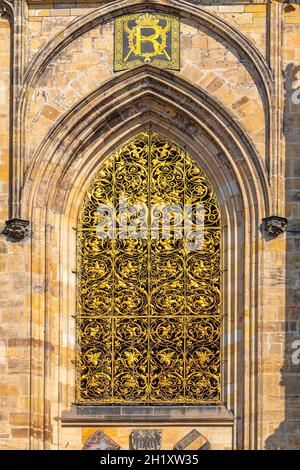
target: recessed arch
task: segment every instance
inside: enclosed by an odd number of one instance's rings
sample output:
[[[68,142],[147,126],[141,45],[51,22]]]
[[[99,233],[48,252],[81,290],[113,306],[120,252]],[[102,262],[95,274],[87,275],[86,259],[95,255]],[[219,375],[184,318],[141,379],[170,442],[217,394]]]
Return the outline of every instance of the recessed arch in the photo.
[[[63,167],[63,175],[71,162],[85,151],[94,152],[96,148],[102,145],[106,135],[114,128],[131,127],[130,121],[138,117],[145,120],[147,112],[155,114],[162,113],[160,119],[185,131],[195,141],[196,136],[205,143],[202,147],[215,145],[214,154],[222,153],[226,161],[227,156],[231,161],[227,163],[234,169],[238,180],[258,181],[261,186],[257,193],[263,197],[267,214],[270,202],[267,173],[253,144],[243,129],[217,99],[212,97],[203,89],[168,71],[159,69],[148,65],[144,65],[134,70],[130,70],[108,81],[82,100],[58,120],[55,126],[50,130],[33,157],[24,186],[24,195],[29,196],[30,181],[45,172],[50,175],[50,169],[57,165]],[[48,159],[43,158],[47,152]],[[26,201],[25,207],[29,207]]]
[[[70,344],[75,336],[74,323],[70,312],[75,312],[75,280],[71,270],[76,266],[74,228],[83,201],[82,196],[100,163],[119,146],[138,133],[150,128],[177,142],[194,158],[208,177],[216,192],[224,226],[223,239],[224,251],[222,259],[224,299],[224,332],[223,357],[227,358],[224,364],[224,382],[222,386],[224,399],[234,415],[244,417],[237,425],[236,445],[242,448],[249,438],[242,430],[254,427],[253,415],[244,408],[243,384],[253,379],[253,367],[259,360],[255,350],[253,331],[260,313],[259,302],[256,294],[260,268],[258,229],[261,218],[269,209],[270,197],[266,173],[254,147],[241,128],[224,108],[204,91],[167,72],[144,66],[111,81],[98,89],[87,99],[81,101],[52,128],[34,156],[22,193],[22,209],[24,216],[32,221],[33,236],[32,259],[46,259],[40,274],[41,278],[33,277],[32,296],[38,284],[44,285],[44,298],[35,314],[44,318],[43,329],[34,331],[35,344],[41,344],[34,357],[40,362],[51,363],[51,354],[43,348],[44,340],[64,353],[66,340]],[[63,367],[64,380],[69,384],[63,398],[63,409],[67,409],[74,400],[74,366],[68,362]],[[54,371],[49,367],[45,376],[39,375],[32,389],[33,397],[40,394],[41,382],[46,381],[45,400],[50,400]],[[59,312],[60,321],[66,325],[68,340],[62,339],[58,340],[51,325]],[[52,256],[59,256],[59,269],[54,273],[51,262]],[[243,340],[232,349],[231,344],[236,334]],[[256,385],[254,379],[251,395],[255,404]],[[231,393],[236,383],[240,384],[235,394]],[[68,346],[69,356],[74,353],[73,347]],[[234,292],[239,292],[239,303],[235,298]],[[58,229],[60,234],[59,240],[55,234]],[[248,354],[250,343],[252,355]]]

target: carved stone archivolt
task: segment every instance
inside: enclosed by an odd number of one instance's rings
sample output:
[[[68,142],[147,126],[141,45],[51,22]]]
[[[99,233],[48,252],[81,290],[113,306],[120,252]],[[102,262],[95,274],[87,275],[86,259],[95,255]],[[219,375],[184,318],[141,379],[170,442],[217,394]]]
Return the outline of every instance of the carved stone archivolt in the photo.
[[[208,97],[197,99],[199,91],[192,87],[193,93],[189,100],[185,95],[185,100],[180,101],[184,110],[188,111],[193,103],[192,96],[196,104],[190,111],[194,110],[192,123],[197,122],[198,111],[202,119],[208,119],[214,136],[222,135],[222,143],[225,148],[223,152],[228,161],[228,165],[220,165],[213,156],[217,154],[217,149],[208,161],[210,166],[207,173],[213,182],[215,176],[218,181],[216,188],[220,187],[228,189],[228,193],[221,194],[220,202],[227,205],[224,213],[224,230],[227,235],[230,227],[230,237],[233,237],[234,256],[236,256],[236,271],[248,281],[250,280],[250,267],[254,266],[254,275],[260,275],[259,265],[257,261],[257,252],[253,252],[249,261],[243,258],[243,248],[248,239],[244,243],[243,233],[247,234],[250,226],[252,234],[257,229],[256,222],[266,213],[270,213],[269,205],[268,188],[265,177],[255,153],[249,147],[242,154],[235,145],[237,139],[241,143],[239,148],[244,148],[247,137],[237,130],[234,142],[227,134],[227,130],[235,128],[235,124],[230,121],[230,125],[222,125],[222,130],[218,128],[218,124],[214,119],[214,115],[219,117],[219,111]],[[42,152],[37,155],[28,174],[36,168],[40,171],[40,179],[28,177],[26,187],[23,193],[23,206],[29,219],[40,211],[41,201],[50,201],[48,206],[55,209],[55,226],[68,221],[69,226],[77,225],[74,214],[79,212],[82,203],[80,196],[81,188],[85,185],[87,176],[94,174],[97,167],[102,160],[95,151],[95,157],[91,154],[93,135],[89,135],[82,139],[86,145],[84,153],[80,151],[74,156],[74,150],[81,145],[81,129],[78,123],[83,122],[85,129],[97,129],[97,146],[103,137],[99,130],[102,124],[102,104],[100,96],[104,88],[100,86],[96,93],[90,97],[89,105],[98,111],[94,115],[86,113],[87,105],[83,103],[80,108],[72,111],[72,115],[67,115],[68,125],[74,124],[71,145],[65,146],[66,152],[62,155],[51,146],[50,141],[45,142],[44,151],[51,162],[59,161],[63,168],[70,168],[70,179],[66,180],[69,172],[65,171],[62,177],[58,182],[58,173],[54,172],[46,175],[43,165],[43,157]],[[151,120],[152,129],[160,131],[173,138],[183,146],[185,142],[188,150],[193,155],[198,155],[199,165],[205,169],[205,160],[202,155],[206,155],[203,149],[201,140],[204,130],[194,135],[193,147],[189,140],[189,128],[183,130],[180,126],[179,119],[183,115],[178,113],[178,117],[171,119],[175,114],[159,113],[154,109],[150,116],[145,113],[141,124],[141,106],[136,106],[137,98],[134,102],[129,102],[127,129],[118,124],[123,121],[116,120],[109,131],[103,132],[108,148],[104,155],[111,154],[115,149],[113,144],[117,140],[122,143],[126,142],[136,132],[136,128],[141,130],[148,123],[147,119]],[[160,71],[159,76],[164,76],[164,81],[158,81],[158,71],[153,67],[151,71],[147,65],[142,68],[125,73],[126,78],[132,82],[143,83],[141,79],[146,79],[155,91],[160,84],[158,102],[164,106],[166,101],[164,97],[169,89],[173,89],[170,72]],[[69,251],[74,236],[72,232],[68,237],[62,237],[57,243],[57,248],[61,253],[66,266],[70,266],[70,261],[67,257],[66,245]],[[237,230],[235,225],[238,221],[236,215],[253,206],[259,207],[259,216],[254,219],[253,213],[249,210],[249,219],[243,217],[242,222],[246,224],[245,231]],[[123,75],[123,85],[119,83],[119,76],[107,85],[111,90],[109,94],[110,107],[115,105],[113,98],[118,91],[121,96],[120,87],[124,95],[125,103],[125,88]],[[173,108],[183,94],[181,91],[188,90],[185,81],[178,77],[176,90],[171,95]],[[243,314],[244,309],[250,308],[247,297],[244,304],[242,299],[227,313],[231,318]],[[226,283],[226,290],[238,292],[236,282],[235,270],[228,270],[229,274]],[[65,139],[64,134],[67,120],[63,120],[61,127],[56,127],[59,136],[57,142],[61,149]],[[70,312],[65,306],[60,314],[64,322],[69,322]],[[242,204],[239,187],[246,188],[247,199],[246,204]],[[87,115],[97,126],[87,126],[85,121],[81,121],[81,116]],[[43,223],[54,223],[50,216],[50,211],[46,211],[42,219]],[[119,112],[124,122],[122,99],[117,110],[113,106],[112,113]],[[234,168],[239,179],[237,184],[227,184],[231,181],[236,182],[232,173],[232,168]],[[54,187],[58,187],[60,199],[52,197]],[[40,307],[34,313],[37,322],[42,315]],[[201,105],[205,100],[206,108],[211,106],[213,112],[208,117],[208,111]],[[254,340],[252,336],[245,334],[245,345]],[[258,175],[255,179],[256,185],[252,184],[253,180],[252,166],[254,171],[258,171]],[[65,287],[61,292],[61,300],[69,294]],[[34,255],[39,256],[40,252],[36,244],[34,248]],[[39,396],[40,391],[36,385],[34,392],[35,396]],[[232,159],[229,160],[227,147],[231,149]],[[254,328],[256,320],[251,317],[250,321]],[[226,115],[226,109],[220,118],[220,122]],[[131,93],[134,99],[137,95],[137,91]],[[76,262],[74,255],[72,259],[72,267]],[[228,265],[225,256],[225,271]],[[54,310],[48,310],[51,315]],[[53,341],[57,341],[54,334]],[[77,184],[72,184],[74,179]],[[238,393],[243,388],[239,387]],[[247,369],[244,376],[247,377]],[[212,142],[209,149],[211,152]],[[104,120],[108,120],[107,115]],[[196,151],[192,153],[194,147]],[[152,90],[150,87],[149,94]]]
[[[6,220],[6,225],[2,233],[5,235],[8,241],[17,242],[19,242],[25,239],[29,232],[29,221],[17,218],[14,218],[7,221]]]
[[[56,57],[70,42],[73,38],[78,37],[85,31],[94,28],[96,24],[104,24],[123,13],[130,13],[133,8],[137,11],[144,10],[145,4],[139,0],[135,0],[129,4],[125,1],[113,2],[109,5],[105,4],[90,13],[79,18],[64,30],[64,35],[59,34],[46,43],[44,48],[39,51],[28,65],[24,77],[24,81],[20,95],[20,122],[25,122],[25,112],[30,109],[25,104],[30,98],[31,94],[37,83],[44,73],[48,65],[53,62]],[[192,21],[194,26],[201,29],[202,25],[214,32],[218,30],[218,35],[230,43],[232,47],[238,51],[241,57],[246,57],[248,63],[250,67],[254,72],[260,89],[265,90],[266,100],[266,106],[272,108],[271,104],[272,86],[272,75],[267,63],[248,38],[210,12],[208,12],[190,5],[186,5],[182,9],[182,3],[177,0],[169,0],[157,1],[149,2],[149,8],[168,11],[182,15],[182,22],[185,18]],[[22,166],[25,159],[18,158],[19,165]],[[177,104],[180,100],[177,95],[174,101]],[[84,101],[88,102],[91,98],[86,96]],[[126,76],[122,74],[122,79],[125,83]],[[23,170],[21,167],[18,173],[22,174]],[[189,95],[193,94],[189,89]],[[108,118],[105,122],[107,126]]]
[[[269,205],[270,198],[267,180],[267,175],[257,152],[238,123],[231,114],[202,89],[195,87],[181,77],[177,77],[175,87],[173,74],[167,70],[163,70],[150,66],[145,65],[136,69],[127,71],[111,80],[105,85],[101,86],[64,116],[55,126],[53,130],[57,135],[57,147],[51,142],[50,135],[44,140],[43,144],[34,156],[28,170],[23,193],[27,199],[34,187],[31,176],[39,167],[44,173],[44,151],[48,154],[49,161],[54,162],[58,159],[61,165],[67,165],[66,159],[74,158],[75,152],[78,156],[93,144],[93,136],[88,133],[83,136],[83,131],[87,127],[79,125],[84,121],[89,129],[98,128],[97,146],[100,144],[101,135],[107,133],[107,123],[113,116],[114,122],[121,122],[124,128],[131,128],[135,119],[140,123],[140,118],[143,107],[151,116],[152,125],[158,122],[160,127],[167,123],[167,128],[175,131],[177,136],[180,131],[184,133],[183,145],[187,144],[187,138],[200,141],[205,134],[205,139],[213,140],[219,143],[219,135],[223,135],[220,144],[225,145],[227,150],[222,153],[228,162],[228,154],[233,155],[238,162],[237,171],[240,172],[241,166],[240,161],[244,162],[248,171],[254,171],[259,179],[261,186],[259,194],[264,200],[264,204]],[[105,103],[103,98],[108,92],[111,105],[109,114],[105,114]],[[213,139],[203,130],[203,123],[213,128],[214,135]],[[184,100],[185,112],[178,108],[177,103]],[[128,99],[127,86],[130,80],[130,102]],[[118,134],[122,139],[123,129],[119,125]],[[67,131],[69,124],[73,129],[72,137]],[[87,110],[91,107],[98,110],[92,113]],[[145,99],[141,92],[145,90],[148,95]],[[67,150],[62,154],[61,149],[67,146]],[[229,135],[228,128],[235,132]],[[191,128],[197,128],[196,132],[191,132]],[[190,94],[189,100],[186,96],[188,90]],[[70,170],[70,178],[75,173]],[[44,199],[46,193],[40,195]],[[114,97],[118,96],[118,102]],[[169,118],[175,114],[175,118]],[[244,178],[241,173],[240,179]],[[255,191],[253,187],[251,194]]]

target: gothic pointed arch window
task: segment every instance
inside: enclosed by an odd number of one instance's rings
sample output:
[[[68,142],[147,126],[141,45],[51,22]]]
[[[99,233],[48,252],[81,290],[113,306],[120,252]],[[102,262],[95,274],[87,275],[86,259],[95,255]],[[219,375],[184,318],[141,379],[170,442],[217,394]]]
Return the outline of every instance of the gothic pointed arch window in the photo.
[[[138,404],[192,404],[220,402],[220,317],[220,214],[217,201],[209,181],[191,157],[176,144],[154,132],[150,131],[139,134],[113,153],[102,165],[92,180],[85,197],[77,228],[78,260],[77,347],[76,403],[81,404]],[[198,217],[196,207],[202,207],[203,234],[197,237]]]

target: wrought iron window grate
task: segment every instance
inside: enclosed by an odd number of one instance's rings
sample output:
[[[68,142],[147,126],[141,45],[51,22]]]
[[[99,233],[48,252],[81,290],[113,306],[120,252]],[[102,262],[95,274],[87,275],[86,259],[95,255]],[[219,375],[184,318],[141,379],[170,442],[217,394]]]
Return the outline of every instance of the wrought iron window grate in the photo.
[[[78,261],[77,352],[76,403],[81,404],[126,403],[173,404],[216,403],[220,401],[220,239],[221,233],[219,208],[210,183],[195,162],[177,145],[154,132],[150,131],[138,135],[108,158],[95,175],[86,194],[77,229]],[[187,204],[202,204],[204,208],[204,235],[201,250],[189,249],[186,232],[179,238],[180,220],[171,214],[169,236],[163,237],[165,215],[161,215],[155,238],[150,230],[156,204],[181,207],[184,215]],[[99,213],[99,205],[115,208],[117,216],[116,226],[107,227],[115,237],[99,238],[99,225],[103,224],[103,214]],[[132,236],[127,224],[131,221],[130,207],[140,203],[142,215],[147,218],[147,225],[140,225],[139,237]],[[119,214],[124,199],[129,209],[125,222]],[[193,213],[191,217],[192,227],[195,222]]]

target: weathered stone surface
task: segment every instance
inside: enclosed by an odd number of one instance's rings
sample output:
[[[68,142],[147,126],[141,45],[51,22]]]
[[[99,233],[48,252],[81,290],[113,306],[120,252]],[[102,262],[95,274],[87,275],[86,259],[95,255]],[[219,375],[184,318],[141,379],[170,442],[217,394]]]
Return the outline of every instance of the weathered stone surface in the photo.
[[[83,447],[83,450],[116,450],[120,449],[120,446],[115,442],[107,435],[101,431],[99,430],[98,430],[87,439]]]
[[[22,241],[28,235],[29,231],[29,221],[17,218],[14,218],[7,221],[4,229],[2,233],[6,236],[9,241],[18,242]]]

